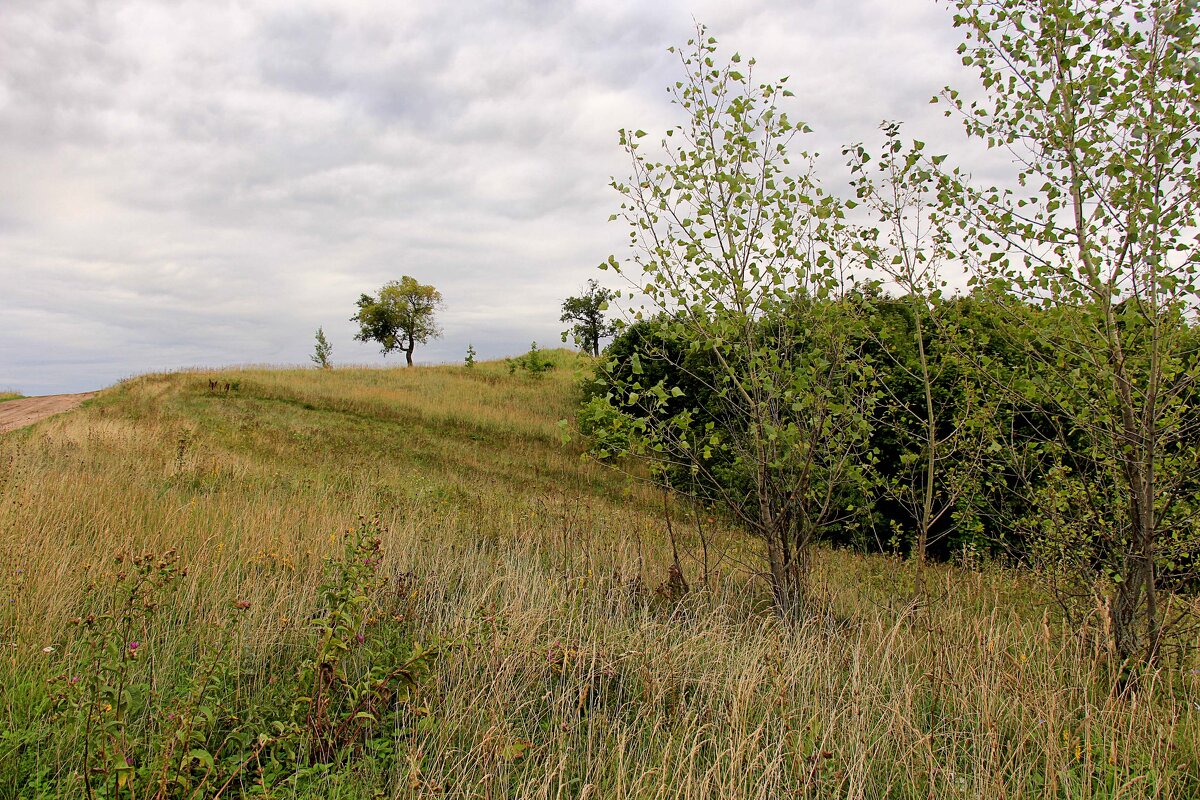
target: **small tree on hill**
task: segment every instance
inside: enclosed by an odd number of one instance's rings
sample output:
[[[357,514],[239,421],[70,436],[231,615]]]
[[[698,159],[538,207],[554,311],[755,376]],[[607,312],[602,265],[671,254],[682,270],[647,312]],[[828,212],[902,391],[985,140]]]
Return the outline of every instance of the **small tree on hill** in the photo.
[[[568,334],[573,333],[576,340],[584,351],[594,356],[599,356],[599,340],[615,334],[615,325],[605,319],[604,313],[609,303],[615,296],[615,292],[599,285],[595,279],[590,279],[581,295],[569,297],[562,303],[562,315],[559,321],[576,323],[571,329],[562,333],[562,340],[566,342]]]
[[[364,293],[357,302],[359,312],[350,319],[359,324],[360,330],[354,337],[360,341],[376,341],[384,354],[397,351],[405,353],[407,366],[413,366],[412,354],[415,346],[442,335],[434,317],[436,311],[442,304],[442,296],[433,286],[420,284],[413,278],[406,275],[399,281],[393,281],[384,285],[375,297]]]
[[[315,336],[315,343],[314,352],[310,358],[319,368],[326,369],[330,368],[332,364],[330,359],[332,351],[332,347],[324,335],[323,328],[319,327]]]

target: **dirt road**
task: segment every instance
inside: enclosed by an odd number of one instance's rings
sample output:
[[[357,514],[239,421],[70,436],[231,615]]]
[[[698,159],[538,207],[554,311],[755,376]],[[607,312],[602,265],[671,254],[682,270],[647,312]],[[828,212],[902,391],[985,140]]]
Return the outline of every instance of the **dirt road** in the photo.
[[[30,425],[44,418],[70,410],[96,394],[96,391],[78,394],[67,394],[36,397],[0,402],[0,435]]]

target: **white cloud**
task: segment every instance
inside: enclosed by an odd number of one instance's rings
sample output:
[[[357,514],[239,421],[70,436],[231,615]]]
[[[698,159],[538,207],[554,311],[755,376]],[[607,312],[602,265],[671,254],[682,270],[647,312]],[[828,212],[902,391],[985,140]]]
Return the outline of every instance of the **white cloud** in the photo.
[[[624,231],[604,222],[618,201],[607,180],[627,170],[615,134],[624,125],[660,131],[675,119],[664,88],[676,78],[677,63],[665,48],[688,39],[694,19],[704,20],[729,49],[758,57],[761,75],[790,74],[798,116],[817,129],[809,141],[837,169],[841,144],[873,137],[881,118],[908,120],[907,133],[962,148],[956,130],[927,105],[944,83],[970,84],[953,52],[956,39],[945,8],[923,0],[681,2],[513,0],[509,2],[295,2],[219,3],[208,0],[8,0],[0,20],[0,321],[0,386],[39,392],[96,388],[133,373],[199,363],[305,362],[316,326],[324,325],[340,361],[378,361],[374,348],[352,341],[351,315],[356,296],[406,272],[438,286],[445,296],[444,339],[417,352],[423,359],[458,361],[470,340],[483,358],[510,353],[534,340],[557,343],[559,301],[593,275],[595,264],[624,247]],[[967,149],[977,169],[997,171],[996,162]]]

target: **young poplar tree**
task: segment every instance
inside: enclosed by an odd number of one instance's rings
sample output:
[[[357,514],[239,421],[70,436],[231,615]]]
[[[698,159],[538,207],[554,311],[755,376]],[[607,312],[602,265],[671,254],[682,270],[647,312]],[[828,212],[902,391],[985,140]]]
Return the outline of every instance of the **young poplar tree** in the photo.
[[[332,367],[331,357],[332,353],[332,347],[325,335],[322,327],[319,327],[315,335],[314,351],[310,358],[316,366],[323,369],[327,369]]]
[[[905,325],[884,326],[882,314],[877,344],[889,372],[901,378],[893,385],[879,381],[883,397],[875,423],[900,453],[895,473],[879,476],[878,489],[901,506],[914,522],[912,554],[921,568],[934,537],[947,535],[972,504],[969,497],[977,492],[983,463],[980,454],[988,428],[994,421],[994,407],[970,376],[972,370],[960,350],[973,344],[962,340],[955,319],[960,310],[954,299],[943,296],[947,283],[942,271],[953,255],[937,196],[943,182],[937,168],[946,156],[926,156],[924,142],[903,143],[899,123],[883,123],[884,143],[874,154],[861,143],[845,149],[856,195],[868,212],[872,224],[862,227],[860,246],[866,256],[875,290],[890,299],[879,305],[903,309]],[[920,401],[915,404],[906,390],[914,385]]]
[[[949,88],[941,96],[961,115],[968,133],[1014,155],[1021,190],[946,190],[944,197],[965,231],[965,252],[977,263],[979,279],[1004,282],[1011,293],[1046,312],[1023,335],[1030,364],[1027,391],[1059,425],[1049,446],[1055,463],[1039,495],[1044,504],[1037,517],[1062,523],[1039,530],[1049,538],[1071,529],[1065,561],[1099,571],[1107,592],[1107,620],[1115,653],[1124,660],[1156,657],[1167,622],[1159,578],[1196,559],[1195,490],[1198,421],[1192,409],[1198,374],[1196,340],[1198,250],[1200,91],[1196,3],[1184,0],[955,0],[955,24],[967,34],[960,53],[981,77],[984,97],[971,103]]]
[[[775,602],[785,614],[804,609],[812,546],[822,531],[859,511],[850,498],[863,479],[869,439],[870,367],[859,355],[848,304],[838,302],[842,285],[837,240],[847,234],[840,207],[816,185],[807,154],[789,155],[791,139],[806,128],[794,124],[778,106],[787,93],[782,84],[756,82],[753,65],[734,53],[728,64],[716,65],[717,42],[702,27],[680,54],[684,75],[672,91],[673,100],[688,118],[685,125],[667,131],[655,158],[643,150],[644,131],[621,131],[621,143],[631,158],[632,178],[612,185],[625,197],[619,215],[629,223],[632,263],[607,262],[647,299],[643,310],[652,330],[645,340],[670,343],[671,349],[700,355],[705,368],[686,377],[705,388],[707,407],[701,408],[676,385],[643,381],[639,358],[656,356],[650,349],[634,356],[629,382],[618,389],[616,402],[638,407],[654,457],[704,483],[743,524],[765,542],[768,575]],[[688,373],[687,359],[673,367]]]

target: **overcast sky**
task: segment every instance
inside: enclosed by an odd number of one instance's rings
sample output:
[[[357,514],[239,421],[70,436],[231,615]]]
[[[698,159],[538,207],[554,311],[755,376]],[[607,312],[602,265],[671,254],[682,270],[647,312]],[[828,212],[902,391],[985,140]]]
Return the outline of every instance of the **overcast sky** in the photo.
[[[656,133],[680,120],[664,90],[681,72],[666,47],[687,41],[694,19],[704,21],[726,50],[758,58],[760,78],[790,75],[791,115],[815,128],[805,144],[821,153],[830,184],[841,180],[841,144],[876,139],[880,119],[904,119],[906,135],[927,140],[977,172],[987,165],[928,101],[943,85],[973,86],[954,51],[958,39],[947,7],[932,0],[583,0],[433,1],[3,0],[0,9],[0,388],[34,394],[95,389],[136,373],[190,366],[306,362],[319,324],[332,342],[334,362],[379,363],[378,347],[352,340],[355,298],[407,273],[444,294],[443,338],[415,352],[419,362],[460,362],[470,341],[483,359],[521,352],[532,342],[559,345],[559,303],[583,285],[609,253],[623,254],[625,230],[606,220],[620,202],[608,179],[629,174],[615,133],[623,125]]]

